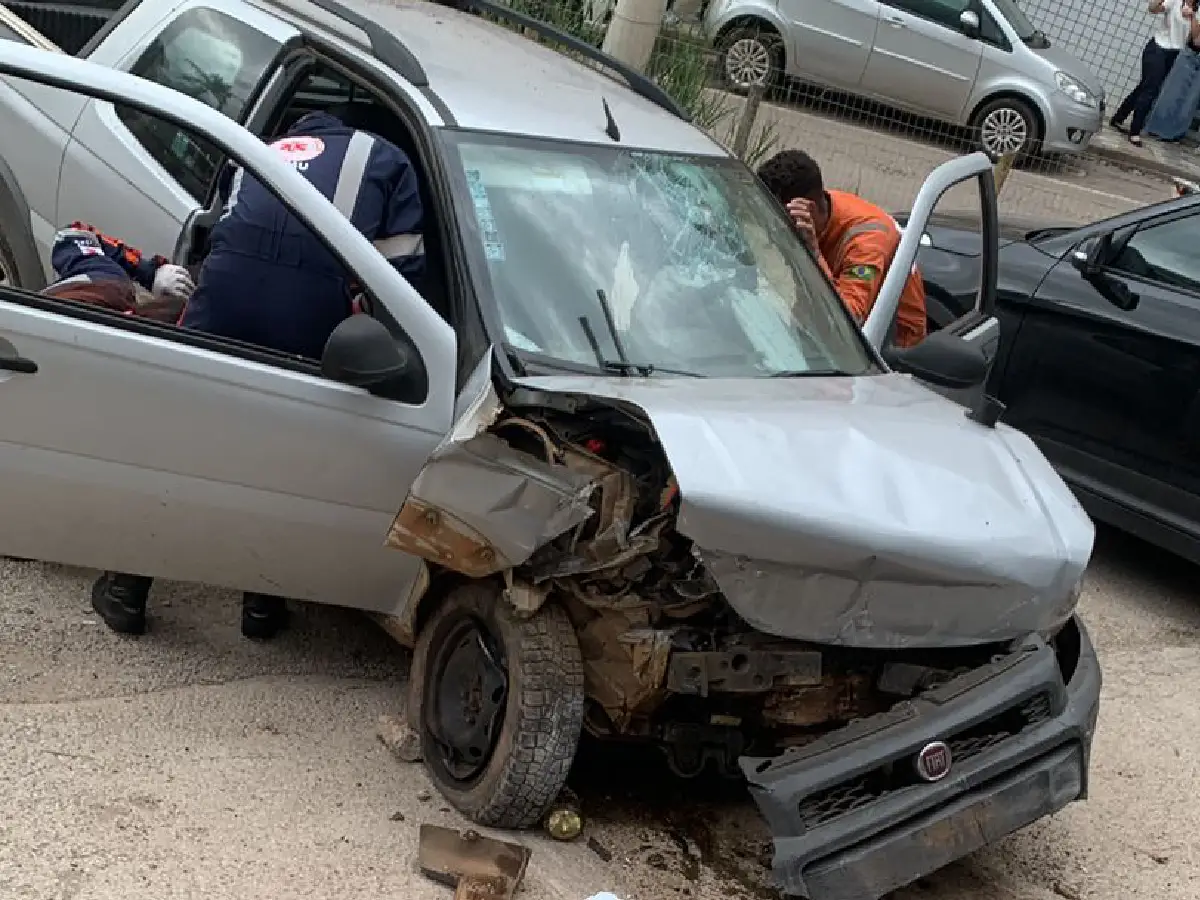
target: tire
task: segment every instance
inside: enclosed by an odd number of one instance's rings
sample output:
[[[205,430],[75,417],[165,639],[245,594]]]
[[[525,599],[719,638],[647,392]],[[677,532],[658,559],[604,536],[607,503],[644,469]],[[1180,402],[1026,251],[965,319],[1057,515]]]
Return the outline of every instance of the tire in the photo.
[[[1002,97],[987,102],[978,109],[970,124],[976,134],[979,145],[987,152],[999,155],[1013,153],[1021,161],[1039,153],[1041,142],[1039,119],[1029,102],[1013,97]],[[1023,139],[1017,142],[1017,138],[1022,135]]]
[[[578,746],[584,714],[584,687],[582,658],[575,630],[563,609],[550,602],[529,619],[517,619],[501,599],[498,585],[472,582],[449,593],[420,632],[414,654],[414,673],[419,673],[423,684],[412,689],[420,698],[419,731],[424,763],[440,793],[461,813],[483,826],[519,829],[538,825],[564,786]],[[505,683],[503,699],[498,699],[497,685]]]
[[[779,35],[769,28],[751,25],[734,27],[722,37],[719,44],[720,69],[723,83],[736,93],[747,93],[754,85],[761,84],[769,91],[780,84],[783,76],[784,58],[784,45]]]

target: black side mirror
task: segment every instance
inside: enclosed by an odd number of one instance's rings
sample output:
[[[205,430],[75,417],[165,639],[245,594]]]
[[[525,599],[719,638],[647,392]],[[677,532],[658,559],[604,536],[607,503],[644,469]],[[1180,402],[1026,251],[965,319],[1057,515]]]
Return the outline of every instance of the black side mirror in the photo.
[[[978,13],[972,9],[966,9],[960,15],[959,19],[962,32],[967,36],[973,38],[979,37],[980,33],[980,18]]]
[[[965,389],[981,384],[986,377],[988,368],[987,359],[981,347],[947,331],[937,331],[927,336],[921,343],[909,348],[887,347],[883,353],[885,361],[894,369],[914,376],[931,384],[950,389]]]
[[[1093,278],[1101,273],[1110,254],[1112,243],[1112,233],[1106,233],[1086,240],[1076,247],[1071,254],[1071,263],[1087,278]]]
[[[1105,273],[1105,266],[1112,254],[1112,233],[1107,233],[1084,241],[1071,254],[1071,263],[1092,286],[1110,303],[1123,311],[1129,312],[1138,306],[1139,296],[1131,290],[1126,282],[1118,278],[1111,277]]]
[[[402,338],[398,339],[378,320],[367,314],[355,314],[342,321],[331,334],[323,351],[321,363],[322,374],[333,380],[359,387],[405,402],[422,402],[427,392],[427,375],[419,353]]]

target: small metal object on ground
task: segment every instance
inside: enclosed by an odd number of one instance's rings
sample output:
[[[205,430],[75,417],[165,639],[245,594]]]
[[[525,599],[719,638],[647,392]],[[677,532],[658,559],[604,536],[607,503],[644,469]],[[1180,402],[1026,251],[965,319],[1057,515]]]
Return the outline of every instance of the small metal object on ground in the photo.
[[[431,879],[455,888],[454,900],[511,900],[522,880],[530,857],[529,849],[520,845],[485,837],[472,830],[461,832],[434,825],[422,824],[419,833],[419,866],[423,874]]]
[[[583,831],[583,822],[578,797],[568,788],[564,788],[546,815],[544,821],[544,827],[548,834],[556,840],[565,841],[575,840]]]

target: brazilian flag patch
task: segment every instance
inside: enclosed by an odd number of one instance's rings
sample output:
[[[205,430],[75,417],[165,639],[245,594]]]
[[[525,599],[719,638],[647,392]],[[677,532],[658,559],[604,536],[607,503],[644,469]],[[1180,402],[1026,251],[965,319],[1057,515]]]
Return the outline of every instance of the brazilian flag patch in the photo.
[[[868,281],[873,281],[876,277],[878,273],[878,269],[874,266],[865,264],[858,264],[850,267],[846,272],[847,276],[855,280]]]

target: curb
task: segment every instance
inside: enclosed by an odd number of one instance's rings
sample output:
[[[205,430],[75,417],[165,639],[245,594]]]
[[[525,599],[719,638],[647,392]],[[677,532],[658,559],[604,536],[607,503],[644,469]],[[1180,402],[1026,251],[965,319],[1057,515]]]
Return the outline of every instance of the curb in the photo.
[[[1099,145],[1090,145],[1086,153],[1094,158],[1124,167],[1165,176],[1169,178],[1179,177],[1194,179],[1200,175],[1200,157],[1194,166],[1179,165],[1161,160],[1152,155],[1145,155],[1132,151]]]

